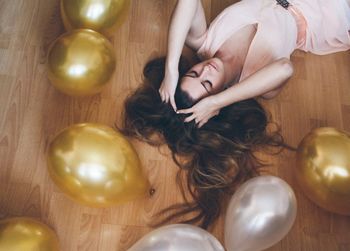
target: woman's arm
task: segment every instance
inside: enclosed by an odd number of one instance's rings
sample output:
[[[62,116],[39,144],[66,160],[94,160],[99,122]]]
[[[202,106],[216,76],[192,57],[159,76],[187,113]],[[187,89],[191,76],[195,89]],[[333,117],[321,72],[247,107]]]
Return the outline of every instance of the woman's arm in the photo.
[[[183,47],[185,43],[190,47],[196,51],[199,47],[198,40],[205,32],[207,28],[206,23],[204,12],[201,0],[178,0],[178,1],[172,15],[168,33],[168,47],[166,65],[168,70],[177,70],[179,61]]]
[[[185,113],[183,114],[193,113],[185,119],[185,122],[189,122],[195,120],[199,127],[206,123],[210,118],[218,114],[221,108],[243,100],[260,96],[263,96],[272,92],[276,92],[276,89],[281,88],[284,83],[293,75],[293,67],[291,62],[287,59],[283,58],[272,63],[266,66],[239,83],[215,95],[212,95],[203,99],[191,108],[178,111],[178,113]]]
[[[282,58],[264,67],[255,73],[248,77],[242,81],[232,86],[224,91],[217,94],[213,96],[215,102],[218,108],[220,109],[233,103],[252,98],[265,95],[270,93],[279,88],[292,76],[293,72],[293,66],[289,59],[285,58]]]
[[[196,12],[194,17],[193,17],[190,29],[187,35],[186,41],[185,42],[187,46],[188,46],[195,51],[197,51],[203,43],[204,37],[204,35],[207,30],[207,25],[206,21],[205,14],[201,0],[199,0],[197,6]]]
[[[179,76],[178,75],[178,66],[183,47],[185,43],[193,49],[197,49],[200,45],[200,37],[206,32],[206,24],[204,12],[202,4],[200,0],[178,0],[178,1],[172,15],[168,35],[168,44],[165,71],[165,76],[159,90],[160,96],[163,102],[170,102],[175,111],[176,107],[174,96]]]

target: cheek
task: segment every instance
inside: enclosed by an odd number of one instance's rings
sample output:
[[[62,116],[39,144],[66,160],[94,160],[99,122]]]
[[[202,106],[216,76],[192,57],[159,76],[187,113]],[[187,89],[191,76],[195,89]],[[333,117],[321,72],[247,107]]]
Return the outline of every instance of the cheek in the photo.
[[[224,76],[222,72],[220,73],[218,73],[215,77],[215,82],[213,82],[213,89],[217,90],[221,90],[223,88],[224,84]]]

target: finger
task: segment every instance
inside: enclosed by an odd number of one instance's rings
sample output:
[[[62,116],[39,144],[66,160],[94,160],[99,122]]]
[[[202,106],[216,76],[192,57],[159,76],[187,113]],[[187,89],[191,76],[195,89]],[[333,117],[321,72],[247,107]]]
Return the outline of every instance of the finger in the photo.
[[[192,114],[192,115],[188,117],[183,121],[187,123],[188,122],[190,122],[196,118],[196,115]]]
[[[170,99],[171,106],[173,107],[174,111],[177,111],[176,103],[175,102],[174,97],[173,95]]]
[[[169,98],[168,94],[165,94],[164,102],[167,103],[168,103],[169,99]]]
[[[186,114],[194,112],[193,111],[193,109],[191,108],[189,108],[187,109],[178,110],[177,113],[179,114]]]
[[[160,89],[159,91],[160,97],[163,102],[164,102],[164,95],[162,91]]]
[[[206,122],[207,124],[207,119],[206,121],[202,121],[198,124],[198,128],[201,128]]]

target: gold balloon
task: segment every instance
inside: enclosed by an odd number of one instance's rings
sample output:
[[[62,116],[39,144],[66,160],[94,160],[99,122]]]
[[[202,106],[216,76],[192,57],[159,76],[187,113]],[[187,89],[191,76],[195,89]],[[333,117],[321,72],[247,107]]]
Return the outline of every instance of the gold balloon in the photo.
[[[115,69],[116,62],[113,48],[109,41],[104,36],[94,31],[86,29],[80,29],[62,35],[54,42],[49,51],[48,58],[48,76],[54,86],[61,91],[66,94],[74,96],[86,96],[95,94],[101,91],[111,78]]]
[[[89,206],[98,207],[105,207],[129,201],[145,195],[149,185],[142,172],[139,158],[132,146],[122,134],[107,126],[89,123],[83,123],[74,125],[65,129],[60,133],[56,137],[50,145],[48,155],[48,167],[50,176],[59,188],[76,201]]]
[[[60,251],[58,239],[54,232],[48,227],[42,223],[33,219],[24,217],[17,218],[13,218],[7,219],[0,221],[0,251]]]
[[[319,128],[310,132],[302,141],[298,146],[297,159],[296,178],[304,193],[314,202],[321,207],[332,212],[341,214],[350,215],[350,136],[347,132],[340,131],[334,128]]]
[[[61,0],[61,15],[66,29],[70,30],[78,28],[87,28],[95,30],[107,35],[111,35],[118,26],[121,25],[126,18],[128,14],[130,5],[130,0]]]

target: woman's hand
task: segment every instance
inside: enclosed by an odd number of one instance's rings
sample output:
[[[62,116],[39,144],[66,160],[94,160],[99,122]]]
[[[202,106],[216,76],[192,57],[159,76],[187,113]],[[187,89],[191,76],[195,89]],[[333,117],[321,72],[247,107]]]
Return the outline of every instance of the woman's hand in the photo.
[[[185,114],[192,113],[192,115],[191,115],[185,119],[185,122],[189,122],[193,120],[195,120],[195,121],[199,128],[203,126],[209,119],[219,114],[220,110],[220,108],[216,101],[215,96],[208,96],[200,101],[196,104],[190,108],[177,111],[178,114]]]
[[[179,76],[177,71],[172,72],[174,73],[166,73],[164,78],[159,89],[160,96],[162,101],[167,103],[170,101],[171,106],[173,107],[174,111],[177,111],[176,103],[175,102],[175,98],[174,98],[177,85]]]

